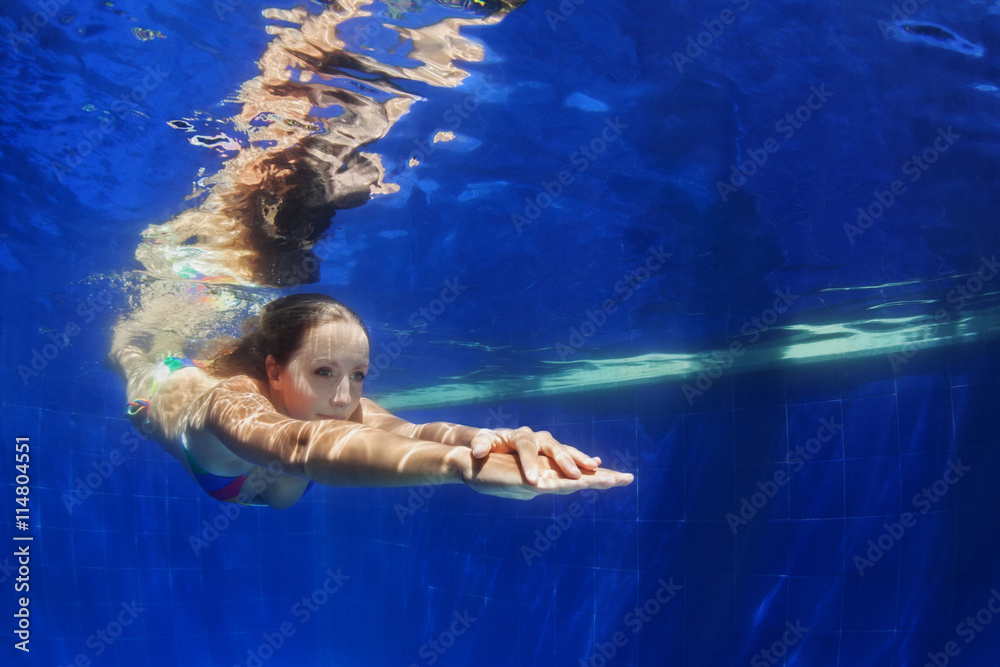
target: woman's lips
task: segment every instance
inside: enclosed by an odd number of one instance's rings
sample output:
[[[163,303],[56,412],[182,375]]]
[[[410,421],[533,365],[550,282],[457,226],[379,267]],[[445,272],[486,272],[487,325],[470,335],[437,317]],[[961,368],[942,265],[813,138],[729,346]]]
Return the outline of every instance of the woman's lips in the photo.
[[[317,413],[317,415],[320,419],[329,420],[336,420],[341,419],[340,417],[336,417],[328,415],[322,414]]]

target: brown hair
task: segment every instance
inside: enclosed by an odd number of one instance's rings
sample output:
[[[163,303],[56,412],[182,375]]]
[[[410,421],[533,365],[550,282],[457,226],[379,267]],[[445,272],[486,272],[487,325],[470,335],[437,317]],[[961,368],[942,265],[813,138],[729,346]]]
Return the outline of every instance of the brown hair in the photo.
[[[284,365],[301,346],[307,332],[315,326],[332,322],[355,322],[369,336],[367,329],[360,317],[352,310],[331,297],[321,294],[310,293],[290,295],[273,300],[264,306],[259,316],[248,321],[250,331],[233,346],[217,355],[211,361],[207,370],[212,376],[226,378],[245,374],[260,381],[267,382],[265,360],[272,355],[279,364]]]

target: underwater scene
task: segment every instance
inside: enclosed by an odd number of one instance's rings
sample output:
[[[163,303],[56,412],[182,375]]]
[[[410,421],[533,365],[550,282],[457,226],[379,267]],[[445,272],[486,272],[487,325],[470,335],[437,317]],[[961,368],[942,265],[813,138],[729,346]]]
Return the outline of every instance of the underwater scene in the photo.
[[[4,0],[1,13],[0,315],[0,582],[4,665],[606,667],[781,665],[929,667],[997,665],[1000,652],[1000,278],[1000,2],[858,1],[442,0],[140,1]],[[304,379],[295,365],[313,344],[326,366]],[[337,377],[331,401],[318,409],[306,388]],[[274,323],[299,303],[314,309],[306,317]],[[272,342],[244,355],[255,335]]]

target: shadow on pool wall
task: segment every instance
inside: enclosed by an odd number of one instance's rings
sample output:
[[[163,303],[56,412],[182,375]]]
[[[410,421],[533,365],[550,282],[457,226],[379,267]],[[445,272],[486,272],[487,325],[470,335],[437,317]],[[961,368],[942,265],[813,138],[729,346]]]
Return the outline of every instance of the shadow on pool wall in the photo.
[[[139,439],[115,412],[113,382],[107,383],[104,418],[44,405],[42,392],[21,398],[35,407],[4,404],[5,423],[30,435],[33,450],[33,525],[45,530],[31,546],[32,664],[171,665],[541,665],[921,664],[959,654],[963,664],[989,664],[1000,651],[1000,580],[996,570],[1000,541],[995,529],[1000,430],[994,410],[1000,396],[1000,353],[986,343],[920,352],[895,374],[886,356],[722,378],[694,404],[688,406],[678,381],[556,399],[456,407],[403,415],[412,419],[445,418],[491,425],[528,424],[602,456],[608,465],[637,472],[636,484],[606,493],[514,501],[482,497],[458,486],[388,489],[324,489],[288,511],[229,507],[210,500],[152,443]],[[6,511],[12,510],[11,457],[4,457]],[[2,561],[7,585],[16,577],[12,557]]]

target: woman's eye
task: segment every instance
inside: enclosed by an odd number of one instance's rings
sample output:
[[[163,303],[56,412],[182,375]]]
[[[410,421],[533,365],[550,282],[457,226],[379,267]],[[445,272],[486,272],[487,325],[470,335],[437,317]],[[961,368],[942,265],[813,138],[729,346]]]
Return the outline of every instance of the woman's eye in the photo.
[[[316,371],[316,374],[324,377],[328,377],[332,374],[330,370],[325,368],[321,368]]]
[[[364,380],[365,378],[365,374],[361,372],[356,372],[358,373],[354,373],[351,377],[356,381],[360,382]]]

